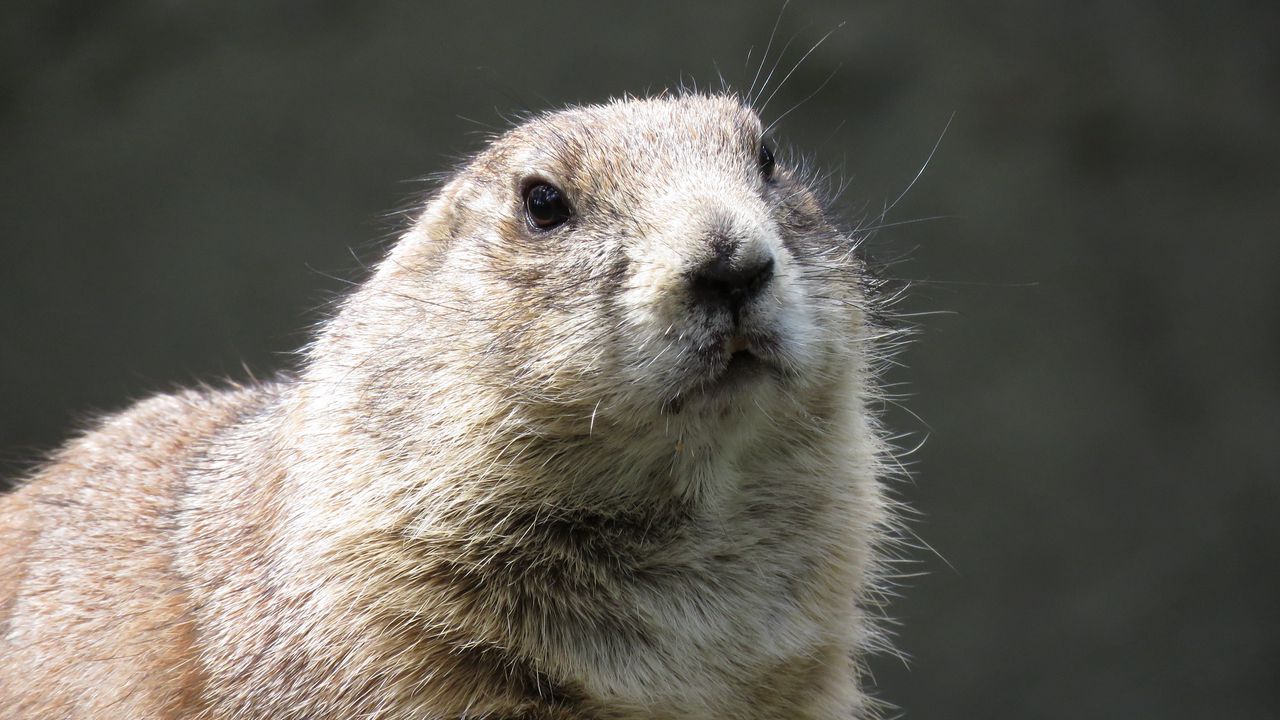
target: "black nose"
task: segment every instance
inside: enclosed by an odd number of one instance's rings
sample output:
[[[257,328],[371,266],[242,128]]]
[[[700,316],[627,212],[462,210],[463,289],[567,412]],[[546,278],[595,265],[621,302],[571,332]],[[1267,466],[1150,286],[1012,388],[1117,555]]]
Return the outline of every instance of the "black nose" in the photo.
[[[728,252],[717,252],[715,256],[705,263],[694,272],[691,279],[691,288],[693,296],[698,303],[708,307],[727,307],[736,317],[743,306],[767,286],[774,273],[774,260],[770,257],[747,260],[734,256]]]

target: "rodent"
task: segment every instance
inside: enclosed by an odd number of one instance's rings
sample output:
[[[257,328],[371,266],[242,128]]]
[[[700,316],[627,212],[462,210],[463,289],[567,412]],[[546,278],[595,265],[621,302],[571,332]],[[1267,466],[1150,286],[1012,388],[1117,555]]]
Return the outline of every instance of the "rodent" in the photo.
[[[887,450],[874,413],[877,290],[854,234],[839,228],[804,174],[774,157],[756,112],[733,95],[667,94],[538,114],[499,136],[450,177],[372,273],[319,330],[296,371],[269,381],[156,396],[103,421],[58,451],[0,504],[0,718],[626,720],[634,718],[832,719],[871,716],[861,669],[880,545],[893,522],[881,478]]]

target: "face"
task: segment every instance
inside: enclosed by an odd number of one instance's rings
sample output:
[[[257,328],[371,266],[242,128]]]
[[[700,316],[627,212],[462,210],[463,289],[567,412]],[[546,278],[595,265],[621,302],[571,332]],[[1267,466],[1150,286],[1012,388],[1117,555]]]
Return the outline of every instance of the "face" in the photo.
[[[855,241],[830,225],[803,178],[775,157],[756,114],[730,97],[692,97],[623,102],[571,110],[537,118],[496,140],[433,204],[424,222],[437,247],[432,261],[440,302],[475,309],[468,322],[484,325],[484,362],[515,392],[533,403],[558,406],[569,416],[630,425],[713,421],[790,405],[839,388],[864,334],[863,268],[855,253]]]

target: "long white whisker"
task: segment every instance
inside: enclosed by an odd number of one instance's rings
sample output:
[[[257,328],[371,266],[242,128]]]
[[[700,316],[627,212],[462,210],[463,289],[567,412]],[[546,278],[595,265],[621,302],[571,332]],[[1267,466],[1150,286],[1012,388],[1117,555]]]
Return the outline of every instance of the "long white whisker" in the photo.
[[[841,21],[836,27],[829,31],[810,48],[793,66],[790,70],[760,107],[758,112],[762,114],[765,110],[773,98],[805,60],[835,32],[843,27],[848,21]]]
[[[910,191],[923,174],[931,162],[955,117],[954,111],[948,119],[943,129],[938,138],[921,167],[906,188],[890,203],[886,206],[877,218],[877,221],[882,220]]]
[[[767,44],[750,86],[746,94],[747,99],[753,98],[753,93],[761,73],[766,62],[782,18],[785,12],[790,0],[785,0],[778,13]]]

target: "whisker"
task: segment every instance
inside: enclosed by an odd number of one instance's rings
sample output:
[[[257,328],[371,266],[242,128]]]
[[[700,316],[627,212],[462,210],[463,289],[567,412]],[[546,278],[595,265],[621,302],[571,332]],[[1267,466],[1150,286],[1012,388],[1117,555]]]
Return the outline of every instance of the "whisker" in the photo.
[[[768,105],[789,79],[807,58],[814,52],[835,32],[844,27],[847,21],[843,21],[829,31],[821,38],[794,64],[789,72],[784,77],[759,109],[759,113],[763,114]]]
[[[746,95],[748,99],[753,98],[753,93],[770,51],[775,38],[783,16],[789,4],[790,0],[784,0],[783,4],[779,11],[769,37],[766,47]],[[754,105],[754,101],[749,103]]]

